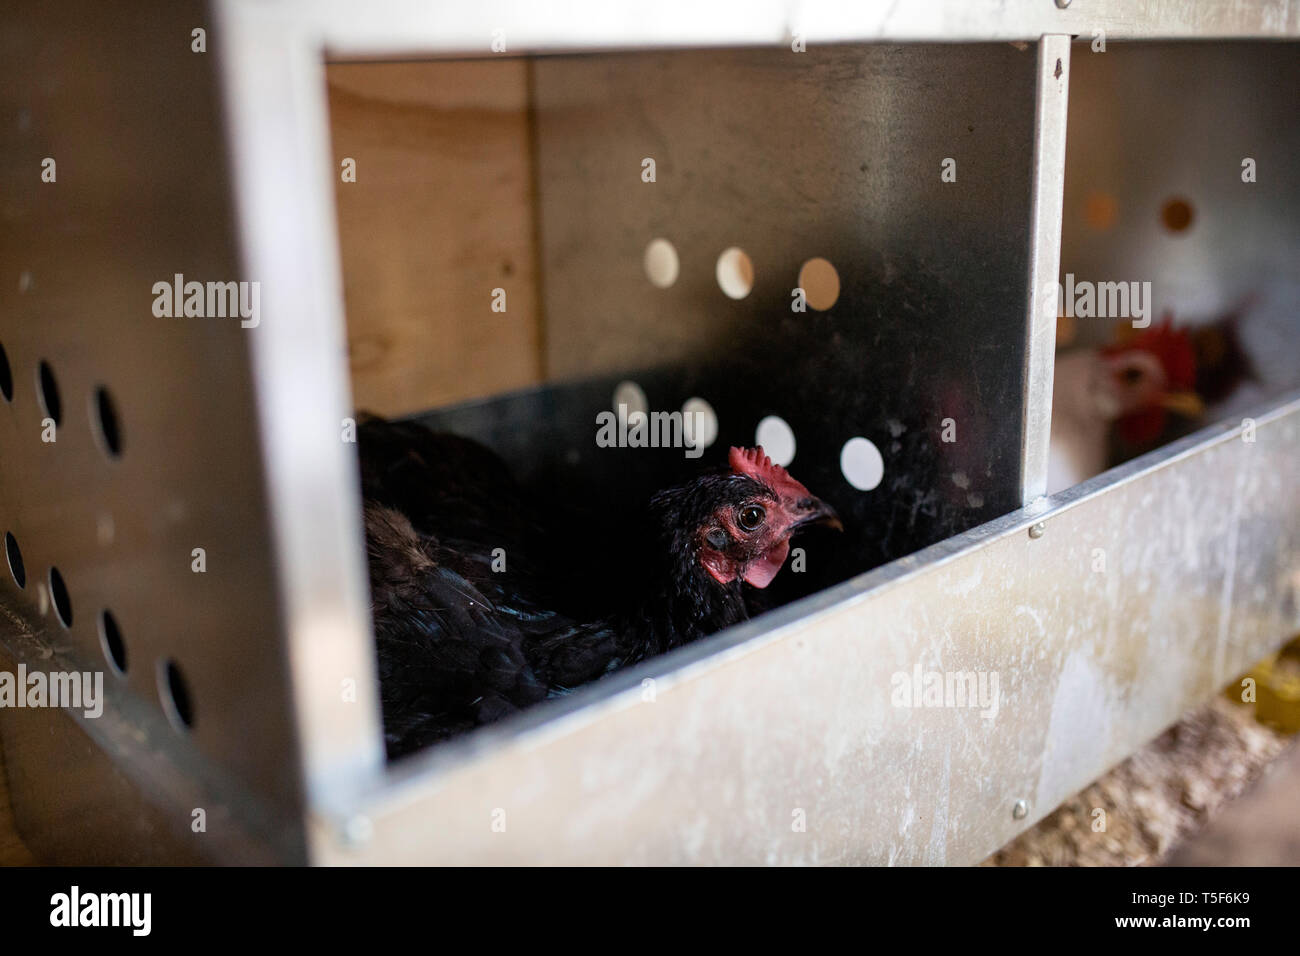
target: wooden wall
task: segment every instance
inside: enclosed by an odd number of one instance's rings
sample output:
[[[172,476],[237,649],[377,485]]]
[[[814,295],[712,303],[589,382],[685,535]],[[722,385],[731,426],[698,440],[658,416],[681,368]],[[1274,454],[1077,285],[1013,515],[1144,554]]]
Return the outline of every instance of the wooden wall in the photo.
[[[332,142],[336,172],[346,157],[356,160],[356,182],[337,181],[336,198],[354,400],[358,409],[395,416],[537,383],[542,377],[542,336],[536,268],[535,209],[531,168],[527,61],[512,58],[500,60],[330,64],[327,68]],[[492,312],[493,289],[506,290],[506,312]]]

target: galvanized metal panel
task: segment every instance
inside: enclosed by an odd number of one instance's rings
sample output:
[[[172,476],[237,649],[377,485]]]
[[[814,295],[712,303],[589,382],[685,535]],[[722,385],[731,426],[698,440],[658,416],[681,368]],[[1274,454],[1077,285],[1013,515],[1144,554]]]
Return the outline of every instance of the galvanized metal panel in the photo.
[[[1151,737],[1300,626],[1300,399],[1258,417],[1253,442],[1240,424],[1219,426],[1071,490],[760,620],[658,659],[513,722],[394,768],[391,782],[360,807],[351,832],[369,836],[360,846],[340,841],[342,820],[316,819],[315,848],[321,862],[970,863],[980,859]],[[968,707],[902,707],[893,704],[894,677],[922,670],[998,673],[1002,695],[995,718]],[[1023,820],[1012,817],[1017,800],[1028,803]],[[1046,525],[1041,538],[1026,533],[1038,521]]]
[[[851,530],[827,561],[842,579],[1004,513],[1021,504],[1021,404],[1026,378],[1026,315],[1036,67],[1033,51],[992,44],[961,47],[928,45],[696,51],[540,58],[533,63],[547,376],[564,385],[610,374],[641,382],[654,410],[675,410],[697,395],[718,411],[718,445],[704,461],[714,463],[728,444],[753,445],[756,427],[767,414],[781,417],[796,437],[792,472],[844,514]],[[595,413],[611,405],[608,393],[572,419],[549,414],[545,424],[561,485],[594,475],[629,501],[645,500],[658,481],[682,476],[663,473],[644,449],[622,453],[593,447]],[[791,311],[802,264],[813,257],[827,258],[839,273],[840,295],[828,311]],[[887,465],[881,486],[865,493],[850,486],[840,468],[841,450],[855,436],[873,441]],[[753,289],[738,301],[723,294],[716,276],[717,257],[730,246],[742,248],[753,264]],[[643,267],[644,250],[657,237],[674,244],[681,274],[669,289],[652,286]],[[655,181],[642,179],[644,159],[655,160]],[[944,181],[945,161],[954,163],[955,181]],[[582,468],[560,467],[569,453]]]
[[[422,0],[385,0],[360,6],[347,0],[292,0],[277,5],[283,16],[295,18],[307,35],[320,38],[335,54],[357,56],[421,53],[488,53],[495,38],[505,40],[509,52],[761,44],[789,45],[792,34],[804,36],[811,43],[870,40],[905,41],[1035,40],[1046,34],[1089,35],[1099,29],[1116,38],[1294,37],[1300,35],[1300,8],[1288,0],[1072,0],[935,0],[899,3],[893,0],[731,0],[702,4],[684,0],[662,0],[651,5],[598,3],[522,4],[505,0],[488,0],[470,5],[431,4]]]
[[[213,797],[236,824],[212,854],[232,860],[266,847],[285,860],[300,852],[298,722],[307,738],[305,769],[319,859],[587,859],[597,851],[622,860],[966,861],[988,852],[1297,624],[1296,402],[1262,419],[1256,444],[1227,433],[1124,470],[1112,491],[1095,484],[1059,499],[1040,540],[1023,534],[1038,514],[1024,511],[495,729],[378,775],[378,744],[360,594],[359,529],[345,451],[302,443],[332,431],[347,405],[341,342],[317,56],[320,52],[484,51],[490,6],[455,21],[420,3],[373,9],[232,1],[219,4],[231,43],[223,49],[245,262],[235,263],[210,69],[181,42],[202,15],[184,4],[112,15],[86,3],[75,39],[49,37],[26,6],[8,21],[22,55],[8,59],[7,212],[4,258],[20,280],[0,287],[4,339],[19,389],[0,417],[0,506],[34,573],[25,593],[6,583],[6,645],[16,657],[81,667],[100,660],[93,610],[111,605],[125,625],[134,667],[110,693],[111,720],[72,728],[63,715],[22,729],[9,771],[33,782],[19,799],[27,823],[58,824],[34,735],[55,731],[66,754],[86,753],[82,730],[113,760],[64,765],[104,799],[154,804],[174,830],[198,794]],[[541,49],[655,41],[671,23],[680,42],[786,41],[789,7],[722,8],[694,21],[577,8],[543,24],[531,10],[507,35]],[[266,339],[250,347],[237,325],[155,325],[148,314],[152,283],[176,272],[268,282]],[[1296,34],[1293,8],[1179,4],[1097,5],[1117,32]],[[891,676],[932,666],[1008,674],[999,730],[967,710],[888,707]],[[888,34],[895,38],[997,36],[1023,8],[938,6],[934,22],[862,8],[810,40]],[[164,655],[187,661],[199,720],[187,737],[165,724],[152,677]],[[85,401],[110,369],[127,448],[115,465],[100,460]],[[59,371],[67,420],[54,447],[36,450],[34,367],[43,356]],[[71,630],[59,630],[37,579],[58,562],[79,610]],[[201,577],[188,572],[192,546],[226,558]],[[60,156],[60,186],[39,183],[39,157]],[[340,676],[357,679],[360,705],[341,709]],[[901,113],[916,91],[900,89],[880,110]],[[1010,822],[1010,800],[1030,802],[1026,820]],[[1098,546],[1111,555],[1107,573],[1092,572]],[[791,829],[793,811],[806,811],[807,832]],[[643,702],[643,678],[654,678],[654,703]]]
[[[1038,47],[1033,180],[1030,234],[1030,260],[1026,312],[1026,358],[1024,376],[1021,470],[1022,502],[1027,504],[1047,492],[1054,367],[1056,347],[1057,286],[1062,222],[1062,201],[1065,175],[1070,53],[1070,37],[1057,35],[1044,37]]]
[[[324,72],[319,50],[279,22],[274,8],[253,9],[226,5],[219,22],[228,44],[220,59],[244,272],[262,280],[266,321],[249,336],[251,387],[257,397],[261,459],[265,471],[279,598],[284,611],[283,643],[292,684],[292,708],[301,748],[304,782],[314,802],[341,798],[380,769],[383,758],[373,640],[369,622],[360,498],[356,475],[355,425],[348,381],[336,224],[332,200],[333,165],[328,146]]]
[[[1294,173],[1300,145],[1296,90],[1300,90],[1300,47],[1292,43],[1110,44],[1103,54],[1080,42],[1074,55],[1061,270],[1082,282],[1137,281],[1150,283],[1152,322],[1170,313],[1181,323],[1210,321],[1239,306],[1247,306],[1239,329],[1259,375],[1233,395],[1229,411],[1239,411],[1300,386],[1300,337],[1296,333],[1297,304],[1300,300],[1300,178]],[[1080,343],[1106,341],[1113,335],[1113,320],[1079,318],[1074,324]],[[1174,232],[1163,223],[1162,208],[1172,200],[1186,201],[1192,216],[1187,228]],[[1254,160],[1254,182],[1243,181],[1243,161]]]
[[[276,642],[281,629],[247,349],[250,333],[237,318],[155,317],[155,282],[245,279],[237,265],[219,119],[220,103],[211,56],[190,52],[190,30],[207,21],[201,4],[152,4],[120,9],[90,2],[70,5],[57,16],[39,3],[7,7],[0,69],[4,122],[0,129],[5,227],[0,233],[0,337],[15,379],[12,401],[0,400],[0,530],[13,532],[22,551],[28,581],[21,591],[0,561],[0,638],[16,658],[44,668],[54,661],[104,673],[109,711],[132,714],[129,721],[102,719],[101,745],[150,752],[160,769],[183,763],[196,780],[230,776],[245,786],[242,807],[252,815],[280,813],[292,844],[301,793],[288,674]],[[57,806],[43,799],[62,770],[76,771],[56,784],[99,794],[106,806],[115,798],[89,763],[58,764],[38,748],[15,744],[17,718],[0,710],[12,775],[45,783],[17,801],[24,831],[45,830]],[[175,729],[166,717],[158,670],[173,659],[188,686],[195,721],[188,731]],[[43,360],[52,368],[62,405],[54,442],[45,441],[37,368]],[[125,678],[114,675],[101,643],[98,616],[106,608],[117,620],[128,656]],[[120,456],[106,452],[93,396],[101,385],[111,394],[120,435]],[[71,627],[60,625],[51,606],[48,574],[57,566],[71,598]],[[76,754],[85,738],[65,723],[67,732],[47,744]],[[206,549],[206,572],[192,571],[194,548]],[[172,823],[188,831],[189,808],[176,807]],[[55,160],[56,181],[42,181],[42,160]]]
[[[159,726],[150,711],[156,704],[130,696],[110,694],[99,716],[86,717],[83,712],[53,708],[6,708],[0,712],[0,742],[3,746],[7,792],[24,845],[44,864],[107,865],[221,863],[263,864],[300,862],[305,858],[300,817],[271,805],[253,788],[191,748],[177,747],[170,726]],[[15,675],[25,662],[28,674],[75,671],[86,664],[59,654],[0,606],[7,647],[0,649],[0,669]]]

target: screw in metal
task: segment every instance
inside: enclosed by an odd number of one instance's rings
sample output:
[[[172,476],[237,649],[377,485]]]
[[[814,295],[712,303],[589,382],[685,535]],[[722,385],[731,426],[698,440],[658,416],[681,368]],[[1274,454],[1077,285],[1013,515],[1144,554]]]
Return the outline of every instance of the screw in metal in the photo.
[[[1029,528],[1029,537],[1032,539],[1037,539],[1042,537],[1045,532],[1045,522],[1038,522]]]
[[[358,848],[369,842],[373,834],[373,825],[369,818],[363,815],[355,815],[346,820],[341,830],[341,838],[344,845],[350,848]]]
[[[1058,9],[1063,9],[1067,8],[1070,4],[1072,0],[1055,0],[1055,4]]]
[[[1028,812],[1028,807],[1027,803],[1024,799],[1020,799],[1015,802],[1012,811],[1013,819],[1022,819],[1026,817]]]

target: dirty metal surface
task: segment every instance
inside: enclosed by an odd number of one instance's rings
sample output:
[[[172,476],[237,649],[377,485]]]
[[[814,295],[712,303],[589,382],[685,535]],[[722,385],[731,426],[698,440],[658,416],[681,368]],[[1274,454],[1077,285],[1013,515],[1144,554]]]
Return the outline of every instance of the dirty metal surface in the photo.
[[[341,821],[317,819],[315,852],[325,862],[975,863],[1027,827],[1297,630],[1300,616],[1300,395],[1258,417],[1254,442],[1244,441],[1241,422],[1214,427],[1045,501],[757,621],[633,669],[514,721],[394,768],[390,784],[357,808],[369,840],[345,846],[335,838]],[[998,675],[997,708],[899,705],[898,689],[917,670]],[[1041,521],[1044,534],[1032,539],[1027,530]]]
[[[0,532],[15,536],[26,568],[23,588],[0,557],[0,648],[29,666],[100,672],[104,679],[105,717],[90,721],[97,744],[124,762],[122,747],[163,767],[185,765],[198,778],[234,777],[252,816],[279,815],[284,833],[300,832],[301,780],[288,674],[277,640],[281,627],[248,352],[250,334],[238,318],[155,315],[157,282],[240,280],[213,57],[190,52],[190,31],[207,13],[201,3],[148,4],[121,10],[94,3],[71,4],[57,16],[25,2],[7,9],[0,69],[0,167],[5,225],[0,232],[0,338],[13,379],[12,397],[0,401]],[[39,836],[92,819],[96,797],[107,815],[124,792],[105,782],[113,761],[84,758],[93,745],[69,720],[0,713],[15,815],[33,850],[66,860]],[[168,717],[171,697],[160,675],[171,661],[192,707],[189,728]],[[125,651],[124,673],[114,667],[104,637],[103,611],[112,614]],[[54,567],[66,588],[70,619],[62,624],[51,600]],[[117,450],[109,447],[97,396],[102,388],[113,410]],[[48,797],[63,789],[88,798],[74,808]],[[186,833],[191,806],[175,809],[177,830]],[[41,181],[43,156],[55,161],[53,182]],[[203,549],[205,571],[196,573],[194,549]],[[43,362],[51,385],[40,385]]]

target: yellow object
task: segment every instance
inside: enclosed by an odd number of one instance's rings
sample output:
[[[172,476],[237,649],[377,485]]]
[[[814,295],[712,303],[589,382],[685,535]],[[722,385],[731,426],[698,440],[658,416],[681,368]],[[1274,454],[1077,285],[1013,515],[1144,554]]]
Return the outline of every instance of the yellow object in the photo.
[[[1258,721],[1283,733],[1290,734],[1300,732],[1300,661],[1279,655],[1259,681],[1256,717]]]
[[[1277,653],[1261,661],[1240,677],[1228,684],[1223,691],[1224,696],[1235,703],[1253,706],[1256,721],[1284,734],[1300,733],[1300,638],[1296,638]],[[1253,681],[1253,688],[1242,684],[1247,680]],[[1253,690],[1254,700],[1248,699]]]
[[[1162,397],[1160,404],[1166,409],[1172,411],[1189,418],[1197,418],[1204,414],[1205,408],[1202,400],[1196,393],[1189,391],[1169,392]]]

